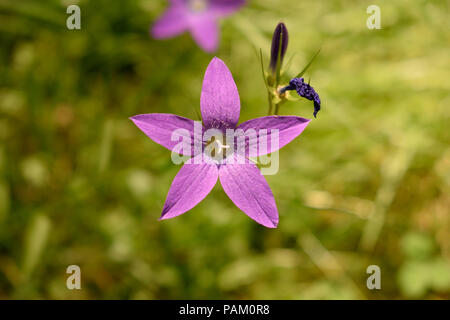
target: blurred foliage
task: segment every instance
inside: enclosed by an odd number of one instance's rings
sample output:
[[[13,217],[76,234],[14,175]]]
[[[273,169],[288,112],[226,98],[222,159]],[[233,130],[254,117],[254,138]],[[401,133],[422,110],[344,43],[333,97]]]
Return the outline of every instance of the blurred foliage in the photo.
[[[272,30],[279,21],[285,21],[291,35],[287,58],[293,55],[287,74],[294,77],[320,47],[320,55],[305,75],[320,95],[324,107],[302,136],[281,151],[279,174],[266,177],[277,200],[281,220],[277,230],[264,229],[238,210],[217,185],[211,194],[193,210],[175,219],[157,222],[171,181],[179,168],[171,163],[169,152],[147,138],[127,118],[138,113],[168,112],[196,119],[203,73],[212,56],[201,51],[187,34],[160,42],[149,37],[148,28],[168,4],[163,0],[28,1],[0,0],[0,298],[63,299],[127,299],[202,298],[321,299],[450,298],[450,107],[448,1],[380,1],[382,30],[366,29],[368,1],[290,1],[254,0],[237,14],[222,22],[221,47],[216,54],[227,63],[235,78],[242,101],[241,121],[267,114],[268,105],[257,52],[261,47],[267,64]],[[312,117],[312,103],[305,100],[283,104],[280,113]],[[82,29],[71,31],[65,27],[67,5],[80,4]],[[81,266],[82,290],[66,289],[66,267],[73,264]],[[381,290],[366,289],[366,268],[373,263],[381,266]]]

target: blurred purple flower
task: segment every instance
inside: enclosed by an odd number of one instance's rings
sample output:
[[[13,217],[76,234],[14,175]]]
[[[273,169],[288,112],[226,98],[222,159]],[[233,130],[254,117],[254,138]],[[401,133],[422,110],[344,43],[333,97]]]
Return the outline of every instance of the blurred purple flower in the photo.
[[[245,4],[245,0],[169,0],[170,6],[167,10],[156,22],[153,26],[151,32],[153,37],[160,39],[173,37],[187,31],[189,31],[194,39],[201,48],[208,52],[214,52],[218,46],[219,33],[217,20],[233,13]]]
[[[212,161],[200,153],[196,155],[184,164],[174,179],[168,193],[160,219],[167,219],[175,217],[184,213],[191,209],[207,196],[219,179],[225,192],[237,207],[257,222],[269,228],[275,228],[279,222],[278,213],[274,197],[268,184],[256,165],[249,161],[245,161],[246,155],[241,153],[238,146],[220,162]],[[249,156],[259,156],[276,151],[296,138],[306,127],[311,120],[295,116],[270,116],[253,119],[245,122],[237,126],[240,113],[240,101],[239,94],[231,73],[223,61],[217,58],[213,58],[205,73],[201,95],[200,105],[203,122],[203,130],[216,129],[224,133],[229,129],[240,129],[244,132],[252,128],[257,134],[245,141]],[[195,141],[194,124],[193,120],[170,114],[144,114],[131,117],[135,125],[154,141],[170,150],[174,150],[175,144],[171,136],[173,131],[180,128],[185,129]],[[264,150],[258,149],[258,139],[265,139],[270,140],[274,131],[278,134],[278,143]],[[186,153],[191,156],[191,151]]]

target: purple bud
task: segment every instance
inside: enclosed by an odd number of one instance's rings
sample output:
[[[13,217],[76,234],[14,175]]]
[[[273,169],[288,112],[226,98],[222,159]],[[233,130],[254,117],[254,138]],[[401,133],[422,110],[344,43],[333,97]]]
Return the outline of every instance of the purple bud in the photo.
[[[288,43],[288,31],[284,23],[279,23],[276,28],[273,34],[271,50],[270,68],[274,74],[277,68],[278,56],[280,56],[280,68],[282,63],[287,49]],[[281,46],[279,45],[281,40]],[[281,47],[281,52],[279,51]]]

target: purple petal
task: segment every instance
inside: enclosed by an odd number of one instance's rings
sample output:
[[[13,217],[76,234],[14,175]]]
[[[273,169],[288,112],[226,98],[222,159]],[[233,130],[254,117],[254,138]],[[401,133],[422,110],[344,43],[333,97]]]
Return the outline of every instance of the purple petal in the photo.
[[[234,128],[239,120],[240,108],[240,103],[239,94],[231,73],[223,61],[216,57],[214,57],[210,63],[205,73],[202,90],[200,103],[203,122],[206,128],[216,128],[221,129],[230,128]]]
[[[274,197],[265,179],[255,164],[250,164],[238,159],[236,164],[226,164],[219,167],[219,178],[225,192],[237,207],[239,208],[252,219],[261,224],[269,228],[275,228],[279,222],[278,213]]]
[[[167,10],[155,23],[152,28],[151,32],[153,37],[158,39],[165,38],[169,38],[180,34],[188,30],[188,18],[186,14],[186,10],[183,4],[177,3],[180,1],[172,1],[172,5]]]
[[[244,0],[210,0],[211,10],[215,12],[218,16],[226,16],[231,14],[235,12],[241,8],[247,2]]]
[[[246,149],[251,157],[255,156],[259,156],[277,151],[290,142],[295,138],[302,133],[311,120],[295,116],[267,116],[259,118],[252,119],[243,123],[238,126],[238,130],[243,128],[244,132],[250,129],[254,129],[254,134],[248,134],[249,138],[246,142]]]
[[[167,219],[175,217],[182,214],[191,209],[207,196],[213,188],[217,181],[218,175],[218,166],[205,163],[198,164],[185,163],[174,179],[169,190],[160,219]],[[197,162],[193,158],[193,163]],[[195,157],[201,157],[201,154]]]
[[[217,50],[218,44],[219,32],[217,22],[214,16],[209,14],[203,14],[199,15],[191,15],[189,28],[193,38],[196,42],[204,51],[209,52],[213,52]]]
[[[201,136],[197,138],[194,134],[194,121],[186,118],[171,114],[165,114],[156,113],[152,114],[143,114],[134,116],[130,118],[138,128],[146,134],[150,139],[159,144],[172,151],[176,145],[182,148],[182,155],[192,156],[194,151],[194,138],[200,140]],[[176,130],[177,134],[173,136],[175,141],[172,141],[172,136]],[[179,148],[177,148],[176,152],[180,152]]]

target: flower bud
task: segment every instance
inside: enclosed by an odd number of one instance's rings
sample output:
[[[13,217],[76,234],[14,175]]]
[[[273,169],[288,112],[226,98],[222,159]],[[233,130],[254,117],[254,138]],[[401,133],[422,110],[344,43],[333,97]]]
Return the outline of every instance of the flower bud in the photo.
[[[277,69],[281,67],[287,48],[288,44],[288,32],[286,27],[284,23],[279,23],[276,28],[273,34],[271,50],[270,69],[274,75]]]

